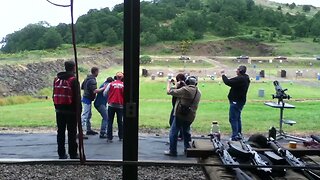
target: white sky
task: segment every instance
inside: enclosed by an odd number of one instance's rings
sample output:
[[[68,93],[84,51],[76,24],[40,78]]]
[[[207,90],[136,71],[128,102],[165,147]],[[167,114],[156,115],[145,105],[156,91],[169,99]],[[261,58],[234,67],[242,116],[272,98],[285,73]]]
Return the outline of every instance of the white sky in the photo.
[[[14,32],[19,30],[23,28],[27,25],[37,23],[40,21],[47,21],[50,25],[55,26],[61,23],[65,23],[69,24],[71,22],[70,15],[70,7],[63,8],[52,5],[45,0],[0,0],[0,22],[1,26],[0,31],[0,40],[6,35]],[[91,9],[99,9],[107,7],[113,8],[115,4],[119,4],[125,2],[122,0],[74,0],[74,15],[75,21],[79,16],[87,13]],[[320,7],[320,0],[272,0],[274,1],[284,3],[290,3],[294,2],[297,4],[308,4]],[[69,4],[71,0],[52,0],[50,1],[59,4]]]
[[[23,28],[27,25],[37,23],[40,21],[47,21],[50,25],[55,26],[61,23],[65,23],[70,24],[71,22],[70,7],[58,7],[51,4],[45,0],[0,0],[0,40],[6,35],[14,32],[19,30]],[[107,7],[113,8],[115,4],[119,4],[125,2],[122,0],[74,0],[74,22],[80,16],[87,13],[91,9],[99,9]],[[49,0],[52,2],[58,4],[70,4],[70,0]]]

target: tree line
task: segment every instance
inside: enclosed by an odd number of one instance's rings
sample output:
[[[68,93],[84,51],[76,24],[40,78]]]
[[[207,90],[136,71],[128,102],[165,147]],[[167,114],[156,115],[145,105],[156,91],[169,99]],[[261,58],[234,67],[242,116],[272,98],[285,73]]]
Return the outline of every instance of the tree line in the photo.
[[[256,5],[253,0],[165,0],[141,1],[141,9],[140,38],[141,46],[147,46],[152,45],[158,42],[169,41],[192,41],[204,38],[204,34],[226,37],[230,37],[240,35],[252,35],[252,37],[257,39],[265,37],[261,30],[271,31],[268,36],[269,40],[277,36],[287,36],[293,39],[299,37],[312,37],[316,41],[320,39],[320,11],[310,19],[303,13],[290,14],[282,12],[281,8],[273,9]],[[104,45],[114,45],[123,42],[123,12],[124,8],[123,3],[117,5],[111,10],[108,8],[98,10],[94,9],[89,10],[87,14],[80,16],[77,20],[75,25],[76,29],[76,42],[90,45],[100,43]],[[63,23],[51,27],[47,22],[40,22],[36,24],[30,24],[18,31],[7,35],[1,42],[3,45],[0,50],[5,53],[12,53],[27,50],[54,49],[58,47],[62,44],[70,44],[72,39],[71,36],[71,25]],[[307,6],[302,10],[307,11],[313,6]],[[289,8],[294,8],[291,3]]]

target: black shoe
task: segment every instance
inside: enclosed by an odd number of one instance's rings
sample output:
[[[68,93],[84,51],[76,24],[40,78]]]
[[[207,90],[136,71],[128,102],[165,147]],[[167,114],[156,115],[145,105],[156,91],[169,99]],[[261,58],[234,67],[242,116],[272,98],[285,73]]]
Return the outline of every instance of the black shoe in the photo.
[[[83,135],[83,139],[88,139],[88,135],[87,137],[84,133]],[[79,136],[81,135],[77,134],[77,138],[79,138]]]
[[[71,156],[70,154],[70,159],[80,159],[79,155],[77,155]]]
[[[68,157],[65,153],[65,155],[59,156],[59,159],[68,159]]]
[[[177,155],[177,153],[174,153],[170,152],[170,150],[166,151],[164,151],[164,155],[176,157]]]
[[[100,134],[98,132],[91,130],[89,131],[88,132],[87,130],[86,135],[95,135]]]
[[[105,134],[101,134],[101,132],[99,138],[102,139],[106,139],[107,137],[107,135]]]

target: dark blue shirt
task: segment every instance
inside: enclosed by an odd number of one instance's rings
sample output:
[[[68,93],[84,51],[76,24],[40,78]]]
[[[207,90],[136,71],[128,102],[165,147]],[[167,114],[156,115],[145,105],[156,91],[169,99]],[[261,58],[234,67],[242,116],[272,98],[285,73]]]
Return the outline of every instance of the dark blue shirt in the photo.
[[[98,93],[94,102],[94,105],[95,107],[99,107],[101,105],[106,105],[107,103],[107,97],[103,96],[103,91],[102,91]],[[107,86],[109,82],[108,83],[107,81],[103,83],[99,88],[99,89],[105,86]]]

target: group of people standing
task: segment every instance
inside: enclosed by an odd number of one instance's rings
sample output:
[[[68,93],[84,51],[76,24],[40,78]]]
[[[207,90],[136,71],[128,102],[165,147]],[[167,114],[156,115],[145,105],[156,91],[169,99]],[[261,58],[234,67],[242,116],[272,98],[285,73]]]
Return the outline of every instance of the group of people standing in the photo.
[[[124,76],[122,72],[117,72],[115,78],[109,77],[97,89],[97,83],[96,78],[99,73],[99,69],[96,67],[91,67],[91,73],[84,80],[81,84],[81,89],[84,91],[81,99],[82,105],[81,123],[83,132],[82,134],[84,139],[88,139],[88,135],[95,135],[99,133],[93,130],[91,125],[92,109],[92,103],[102,118],[99,138],[106,138],[108,143],[113,141],[113,122],[115,114],[117,115],[118,131],[119,140],[123,140],[122,123],[124,96],[124,89],[123,78]],[[71,159],[78,159],[79,157],[77,151],[78,146],[76,141],[77,135],[77,112],[80,117],[81,108],[80,97],[80,91],[78,81],[75,76],[75,63],[72,61],[67,61],[64,63],[65,67],[65,72],[59,72],[53,83],[53,100],[56,112],[57,132],[57,139],[59,159],[67,159],[68,157],[65,148],[65,131],[68,130],[68,152]]]
[[[109,77],[102,83],[98,89],[97,86],[96,77],[98,76],[99,72],[98,68],[93,67],[90,74],[85,78],[81,85],[81,89],[84,91],[82,99],[83,107],[81,118],[82,123],[83,135],[84,139],[88,139],[87,135],[95,135],[99,133],[91,129],[92,105],[92,101],[95,108],[100,114],[102,118],[100,130],[100,138],[107,138],[107,142],[112,142],[113,136],[113,122],[115,114],[117,115],[118,132],[119,140],[123,140],[122,133],[123,135],[122,128],[123,130],[122,124],[124,95],[123,74],[122,72],[117,72],[115,78]]]
[[[173,108],[171,112],[169,121],[170,127],[170,132],[169,136],[170,144],[169,150],[165,150],[164,154],[170,156],[177,156],[177,142],[179,138],[177,133],[181,132],[180,133],[184,142],[184,152],[190,147],[191,135],[190,131],[190,127],[195,118],[197,110],[201,95],[201,93],[197,86],[198,81],[195,76],[189,76],[185,77],[183,74],[179,74],[176,76],[176,80],[170,79],[167,84],[167,94],[172,96],[172,102]],[[242,137],[242,132],[241,113],[244,106],[246,102],[246,97],[250,82],[250,78],[246,73],[246,66],[241,65],[237,68],[236,72],[236,76],[232,78],[227,77],[224,70],[221,70],[222,79],[225,84],[231,88],[228,95],[229,105],[229,120],[231,127],[232,131],[230,139],[232,141],[239,141]]]
[[[95,135],[99,133],[93,130],[91,126],[92,108],[92,103],[101,116],[102,120],[100,129],[100,138],[106,138],[108,143],[113,141],[113,123],[115,114],[117,115],[118,133],[119,140],[122,141],[123,137],[123,125],[124,87],[123,80],[124,76],[122,72],[117,72],[115,78],[109,77],[98,88],[96,78],[99,73],[98,67],[93,67],[90,74],[84,80],[80,86],[83,91],[83,95],[81,101],[83,106],[81,118],[84,139],[88,139],[87,135]],[[71,159],[79,159],[77,151],[78,146],[76,141],[77,135],[77,115],[80,116],[81,108],[79,83],[75,76],[75,64],[72,60],[64,62],[65,72],[59,72],[53,83],[53,98],[56,114],[58,151],[59,159],[67,159],[68,157],[65,148],[65,131],[68,130],[68,153]],[[201,96],[201,92],[197,86],[199,80],[194,76],[186,76],[183,74],[178,74],[175,80],[170,79],[167,84],[167,94],[172,96],[172,103],[173,107],[170,116],[169,125],[170,123],[170,131],[169,135],[170,145],[169,150],[164,152],[165,155],[172,156],[177,156],[177,144],[179,131],[184,143],[185,152],[190,146],[191,137],[190,128],[195,118]],[[222,79],[226,85],[231,87],[228,95],[229,103],[229,121],[232,129],[231,140],[236,141],[240,139],[242,131],[241,114],[243,108],[246,102],[246,97],[250,81],[249,77],[246,73],[246,66],[239,66],[236,71],[237,76],[230,78],[227,77],[224,70],[221,71]]]

